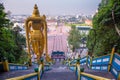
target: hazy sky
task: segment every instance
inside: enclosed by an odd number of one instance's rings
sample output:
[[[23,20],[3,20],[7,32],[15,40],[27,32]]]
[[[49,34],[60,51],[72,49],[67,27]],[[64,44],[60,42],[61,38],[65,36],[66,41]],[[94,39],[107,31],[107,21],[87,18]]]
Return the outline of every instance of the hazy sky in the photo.
[[[34,4],[37,4],[39,8],[40,13],[42,14],[51,15],[56,15],[71,14],[86,14],[84,15],[94,14],[97,9],[99,4],[101,1],[102,0],[0,0],[0,2],[2,1],[4,4],[6,11],[10,10],[12,13],[13,14],[31,14],[33,10]]]

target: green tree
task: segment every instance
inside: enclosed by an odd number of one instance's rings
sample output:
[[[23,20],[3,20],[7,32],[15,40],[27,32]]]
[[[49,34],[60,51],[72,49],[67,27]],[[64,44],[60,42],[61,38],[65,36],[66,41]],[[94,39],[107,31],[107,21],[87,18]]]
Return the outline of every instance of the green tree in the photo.
[[[99,6],[98,13],[97,12],[93,19],[93,29],[94,29],[96,33],[96,37],[94,31],[91,30],[89,36],[89,38],[87,42],[87,46],[89,50],[90,53],[93,53],[94,56],[99,56],[107,54],[110,54],[111,50],[114,45],[117,45],[116,52],[120,53],[120,47],[119,40],[120,42],[120,37],[116,31],[114,24],[115,24],[112,18],[112,12],[114,9],[114,18],[116,22],[117,27],[120,29],[120,0],[102,0],[102,1]],[[95,41],[96,39],[96,43],[94,43]]]
[[[69,33],[68,40],[68,44],[72,46],[72,50],[74,53],[75,49],[76,49],[80,47],[80,45],[81,41],[80,43],[81,36],[79,31],[74,24],[73,26],[72,24],[71,29]]]
[[[13,35],[12,35],[10,30],[8,28],[9,24],[9,20],[4,17],[6,17],[6,13],[4,12],[4,8],[3,4],[0,3],[0,59],[4,58],[5,56],[8,60],[12,61],[10,60],[14,60],[14,57],[11,53],[15,52],[13,50],[14,47],[15,49],[15,45],[13,40],[12,39]]]
[[[9,20],[4,17],[6,17],[6,13],[4,11],[4,7],[2,3],[0,3],[0,29],[3,27],[7,27],[9,24],[8,25],[9,21]]]
[[[23,46],[25,46],[25,37],[18,32],[21,30],[19,26],[17,26],[17,27],[13,29],[10,27],[14,25],[11,25],[10,20],[6,19],[6,13],[4,12],[4,8],[3,4],[0,3],[0,61],[5,57],[10,62],[22,63],[28,60],[28,57],[26,53],[23,49]]]
[[[22,63],[26,60],[27,61],[28,60],[28,56],[26,52],[24,50],[26,44],[26,40],[24,36],[21,34],[20,35],[20,31],[23,29],[19,28],[21,27],[17,25],[17,26],[13,28],[12,33],[14,35],[14,39],[17,49],[15,49],[14,55],[16,60],[20,62],[21,63]]]

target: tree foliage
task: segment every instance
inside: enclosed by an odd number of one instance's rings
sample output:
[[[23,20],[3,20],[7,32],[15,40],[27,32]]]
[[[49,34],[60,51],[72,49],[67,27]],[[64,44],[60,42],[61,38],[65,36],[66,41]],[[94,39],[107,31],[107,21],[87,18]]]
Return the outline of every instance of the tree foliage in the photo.
[[[23,46],[25,46],[25,37],[19,33],[19,28],[15,29],[13,29],[10,27],[14,25],[11,25],[10,20],[6,19],[6,13],[4,12],[4,8],[3,4],[0,3],[0,62],[3,58],[7,58],[8,61],[11,62],[24,63],[22,62],[27,61],[28,57],[27,59],[27,55],[26,53],[23,49]]]
[[[116,45],[117,45],[116,50],[116,52],[120,53],[120,45],[119,40],[120,42],[120,37],[117,33],[115,29],[114,22],[112,18],[112,12],[114,9],[114,18],[118,28],[120,29],[120,0],[102,0],[100,4],[98,9],[98,13],[96,13],[93,19],[93,30],[90,31],[89,38],[87,42],[87,46],[89,50],[90,53],[93,53],[94,56],[99,56],[107,54],[110,54],[111,51],[113,46]],[[96,36],[95,34],[96,32]],[[93,31],[94,30],[96,31]]]
[[[80,43],[81,36],[79,31],[74,24],[73,26],[72,24],[71,29],[69,33],[68,40],[68,44],[72,46],[72,50],[74,53],[75,49],[76,49],[80,47],[80,45],[81,41]]]

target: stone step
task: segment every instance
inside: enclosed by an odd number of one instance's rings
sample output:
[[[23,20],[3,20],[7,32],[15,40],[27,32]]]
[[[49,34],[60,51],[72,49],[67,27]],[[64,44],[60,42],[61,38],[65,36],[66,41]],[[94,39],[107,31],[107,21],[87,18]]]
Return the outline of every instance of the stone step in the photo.
[[[76,72],[48,72],[50,73],[46,72],[45,72],[42,77],[41,80],[77,80],[75,73]]]
[[[3,80],[16,77],[21,76],[35,72],[34,71],[34,66],[32,66],[27,69],[29,70],[19,70],[6,72],[1,72],[0,75],[0,80]]]
[[[32,73],[35,71],[33,70],[20,70],[16,71],[4,72],[0,73],[0,80],[3,80],[16,77],[21,76]]]
[[[102,77],[107,78],[114,80],[115,80],[115,78],[112,74],[111,72],[106,71],[94,70],[93,70],[89,68],[85,65],[83,66],[79,66],[84,68],[84,72],[90,74]]]

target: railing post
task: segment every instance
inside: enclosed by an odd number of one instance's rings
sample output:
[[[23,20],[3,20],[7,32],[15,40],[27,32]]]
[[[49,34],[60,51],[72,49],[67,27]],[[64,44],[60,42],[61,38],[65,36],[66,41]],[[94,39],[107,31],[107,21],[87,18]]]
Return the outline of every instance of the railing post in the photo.
[[[86,66],[88,66],[88,53],[86,57],[87,58],[86,61]]]
[[[111,54],[109,63],[108,67],[108,71],[110,71],[111,65],[113,60],[115,49],[115,45],[112,49],[111,53],[110,56]]]
[[[39,65],[38,68],[38,80],[40,80],[41,74],[40,76],[41,73],[41,69],[43,73],[44,67],[44,62],[42,58],[41,58],[38,65]]]
[[[40,67],[41,63],[38,67],[38,80],[40,80]]]
[[[92,57],[89,56],[87,56],[87,66],[90,68],[92,67]],[[89,57],[89,60],[88,60],[88,57]],[[88,61],[90,62],[88,63]],[[88,66],[88,64],[90,65]],[[89,60],[90,60],[90,61]]]
[[[92,57],[90,57],[90,70],[92,67]]]
[[[68,59],[68,65],[70,68],[70,59]]]
[[[8,72],[9,70],[9,65],[7,60],[5,59],[3,62],[3,68],[5,72]]]
[[[80,72],[81,74],[80,69],[80,59],[78,59],[76,63],[76,69],[78,76],[78,80],[80,80]]]
[[[116,80],[120,80],[120,72],[118,75],[118,79]]]

